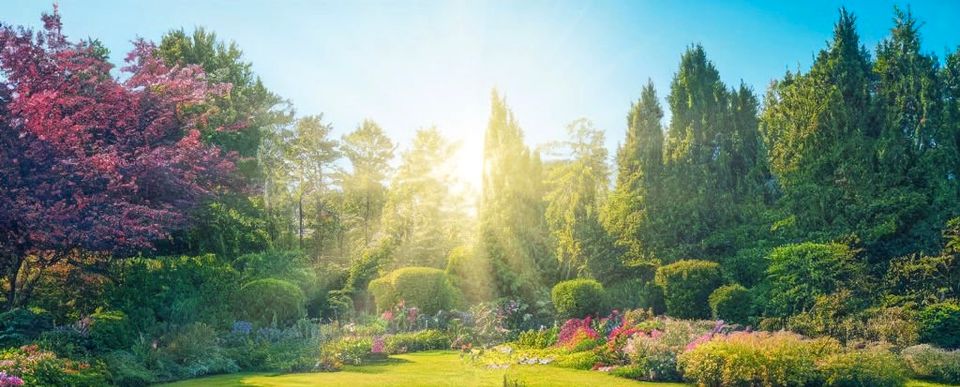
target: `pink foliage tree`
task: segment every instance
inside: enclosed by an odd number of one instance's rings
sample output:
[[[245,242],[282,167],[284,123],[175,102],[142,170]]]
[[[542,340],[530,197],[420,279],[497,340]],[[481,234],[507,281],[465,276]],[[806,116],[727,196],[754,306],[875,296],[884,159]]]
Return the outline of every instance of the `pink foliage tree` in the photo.
[[[122,256],[151,248],[153,243],[188,223],[190,212],[200,200],[227,184],[233,157],[202,143],[198,129],[208,113],[203,100],[229,91],[229,85],[209,84],[199,66],[168,66],[154,55],[154,45],[140,39],[133,50],[126,58],[123,81],[110,75],[112,67],[96,42],[70,42],[61,32],[61,20],[55,9],[52,15],[43,15],[44,29],[38,33],[22,27],[0,26],[0,265],[5,275],[7,308],[21,304],[29,296],[33,281],[50,265],[75,258]]]

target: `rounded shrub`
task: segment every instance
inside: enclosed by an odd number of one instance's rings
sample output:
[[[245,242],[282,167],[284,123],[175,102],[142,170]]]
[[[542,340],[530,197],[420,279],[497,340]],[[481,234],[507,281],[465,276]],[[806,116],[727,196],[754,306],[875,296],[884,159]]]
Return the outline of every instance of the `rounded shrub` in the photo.
[[[742,324],[746,324],[749,318],[752,314],[752,297],[750,291],[737,283],[720,287],[713,291],[707,300],[709,304],[714,318],[734,323]]]
[[[240,308],[244,318],[262,325],[270,325],[275,323],[279,325],[287,325],[304,316],[304,295],[300,288],[290,282],[278,279],[268,278],[249,282],[241,287]]]
[[[930,343],[943,348],[953,349],[960,348],[960,305],[955,301],[948,301],[930,305],[922,309],[919,314],[920,338],[922,342]]]
[[[128,348],[133,342],[135,334],[127,317],[122,311],[98,311],[90,316],[89,337],[94,350],[98,352],[104,352],[109,350],[124,349]]]
[[[922,344],[905,348],[901,353],[904,362],[916,378],[952,384],[960,384],[960,350],[949,351],[926,344]]]
[[[398,269],[370,282],[368,286],[369,291],[373,296],[379,309],[390,309],[402,300],[406,306],[417,307],[422,313],[434,314],[441,310],[449,310],[459,307],[462,303],[463,295],[452,283],[448,275],[442,270],[424,267],[408,267]]]
[[[591,315],[598,316],[605,312],[606,294],[602,285],[597,281],[590,279],[573,279],[575,280],[564,281],[559,283],[554,286],[551,293],[552,301],[557,312],[558,317],[562,319],[571,318],[577,318]]]
[[[710,318],[710,309],[708,303],[708,299],[712,291],[721,285],[721,276],[718,263],[700,260],[682,260],[668,265],[662,266],[657,270],[655,278],[656,284],[662,288],[666,307],[666,311],[668,315],[679,318]]]
[[[646,280],[637,278],[622,280],[605,287],[609,302],[609,307],[625,310],[637,309],[650,310],[655,314],[662,314],[665,310],[662,288],[656,285],[652,279]]]

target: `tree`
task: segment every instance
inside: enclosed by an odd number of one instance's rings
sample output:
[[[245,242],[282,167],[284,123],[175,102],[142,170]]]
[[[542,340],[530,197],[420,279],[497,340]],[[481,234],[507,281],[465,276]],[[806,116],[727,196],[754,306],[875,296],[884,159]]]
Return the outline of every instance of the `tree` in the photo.
[[[152,247],[155,241],[188,224],[190,210],[226,181],[233,165],[218,148],[203,144],[199,129],[208,111],[186,108],[201,106],[208,97],[229,92],[229,85],[210,85],[199,66],[168,66],[157,56],[155,46],[139,39],[123,70],[130,75],[122,82],[110,76],[111,66],[91,42],[71,43],[61,32],[61,19],[56,12],[43,16],[44,33],[34,36],[31,30],[0,26],[0,66],[2,82],[0,98],[0,180],[5,188],[0,191],[0,249],[6,282],[8,308],[22,304],[29,296],[33,284],[47,266],[86,255],[105,259],[112,255],[121,256]]]
[[[197,221],[187,230],[177,234],[159,248],[164,254],[202,254],[211,252],[222,258],[238,257],[245,252],[262,250],[275,243],[281,236],[271,229],[272,220],[266,191],[271,189],[270,171],[265,170],[259,155],[261,145],[272,133],[275,127],[289,124],[292,118],[292,109],[288,103],[268,90],[253,72],[250,63],[243,60],[243,53],[234,42],[224,43],[212,32],[197,27],[190,35],[182,29],[168,32],[162,37],[156,53],[168,66],[187,65],[200,65],[207,76],[207,82],[231,84],[229,93],[209,98],[202,108],[211,112],[199,127],[204,143],[215,145],[225,152],[234,152],[237,166],[234,172],[239,184],[205,203],[196,217]],[[232,130],[217,130],[223,126],[229,126]]]
[[[633,104],[627,118],[626,142],[619,147],[616,155],[617,171],[617,179],[615,188],[605,206],[603,215],[604,224],[611,234],[616,237],[617,244],[626,248],[632,259],[643,258],[645,244],[642,239],[648,232],[650,208],[657,202],[657,183],[663,168],[663,129],[661,123],[663,113],[652,82],[648,81],[642,91],[640,99]]]
[[[619,254],[611,248],[612,242],[600,222],[599,212],[608,190],[609,176],[603,132],[597,129],[586,119],[580,119],[568,125],[567,129],[569,140],[559,144],[569,155],[570,159],[561,161],[549,170],[548,184],[551,188],[546,197],[548,203],[545,214],[551,233],[557,245],[556,255],[560,271],[558,279],[565,280],[589,274],[601,279],[619,264]]]
[[[339,223],[335,219],[338,215],[326,201],[327,181],[333,178],[335,170],[333,164],[342,155],[338,149],[338,142],[330,137],[332,126],[322,121],[322,116],[308,116],[298,119],[286,146],[287,160],[297,202],[297,218],[300,249],[303,249],[305,228],[311,228],[316,248],[316,256],[323,254],[324,242],[329,236],[330,226],[336,227]],[[305,223],[305,212],[310,210],[314,215]],[[310,200],[305,208],[304,201],[305,195]]]
[[[544,208],[543,166],[538,152],[531,152],[523,143],[522,131],[504,100],[494,91],[492,98],[492,110],[485,137],[483,183],[479,212],[480,232],[478,253],[485,257],[490,266],[498,296],[520,298],[530,301],[546,298],[548,286],[556,281],[556,261],[550,252],[549,233],[544,220]]]
[[[351,164],[352,172],[342,174],[342,185],[348,202],[349,212],[358,220],[364,248],[371,242],[371,238],[380,219],[387,192],[385,182],[391,171],[390,161],[394,158],[395,145],[378,125],[374,121],[366,120],[355,131],[343,136],[341,143],[342,151]]]
[[[411,147],[401,155],[402,161],[393,179],[384,209],[383,226],[386,236],[394,245],[392,267],[417,266],[445,268],[447,257],[451,250],[462,243],[470,228],[463,198],[453,190],[456,180],[449,162],[458,147],[444,138],[436,128],[418,130]]]

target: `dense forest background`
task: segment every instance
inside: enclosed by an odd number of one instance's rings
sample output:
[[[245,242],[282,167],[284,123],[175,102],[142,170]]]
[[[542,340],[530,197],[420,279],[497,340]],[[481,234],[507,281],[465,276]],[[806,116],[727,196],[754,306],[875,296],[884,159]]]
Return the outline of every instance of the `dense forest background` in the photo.
[[[601,302],[609,308],[641,308],[682,318],[723,317],[742,324],[847,339],[884,333],[857,328],[879,317],[915,321],[924,313],[960,313],[960,219],[960,163],[960,49],[942,58],[921,50],[920,22],[898,8],[888,37],[872,49],[860,44],[854,16],[842,9],[830,39],[807,71],[789,71],[763,91],[723,83],[705,48],[694,43],[683,52],[669,90],[659,91],[649,82],[625,116],[625,135],[614,155],[604,147],[604,133],[584,118],[568,124],[566,141],[531,148],[504,95],[493,91],[483,147],[483,177],[480,195],[457,189],[459,177],[449,162],[458,146],[434,128],[418,129],[411,144],[397,145],[373,119],[337,139],[323,116],[303,116],[259,80],[237,46],[206,30],[172,30],[155,43],[138,40],[120,77],[112,75],[105,50],[96,40],[69,41],[60,31],[59,15],[46,15],[42,32],[0,24],[0,248],[6,315],[43,314],[48,328],[72,324],[93,315],[119,312],[141,339],[163,336],[196,322],[227,330],[237,317],[280,326],[302,317],[346,322],[389,309],[373,296],[371,282],[404,267],[429,268],[444,272],[458,293],[437,307],[449,310],[487,302],[518,302],[530,327],[548,322],[556,311],[549,291],[559,282],[582,278],[598,280],[609,295]],[[718,288],[737,296],[741,308],[719,317],[710,296]],[[960,344],[950,331],[923,331],[913,333],[948,347]],[[23,341],[39,334],[10,323],[4,340]],[[697,279],[675,287],[674,276]],[[275,309],[294,293],[289,309]]]

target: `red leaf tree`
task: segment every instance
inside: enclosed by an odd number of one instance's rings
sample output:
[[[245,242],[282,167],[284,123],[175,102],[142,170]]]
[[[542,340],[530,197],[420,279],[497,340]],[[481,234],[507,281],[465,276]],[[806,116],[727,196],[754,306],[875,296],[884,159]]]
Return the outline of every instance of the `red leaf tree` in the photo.
[[[61,32],[61,22],[56,10],[52,15],[43,15],[44,29],[38,33],[22,27],[0,26],[0,266],[5,273],[7,308],[22,304],[29,296],[33,281],[50,265],[77,257],[122,256],[151,248],[153,243],[189,222],[189,213],[201,199],[225,185],[233,165],[231,156],[201,142],[198,130],[206,115],[204,99],[229,91],[229,85],[209,84],[198,66],[168,66],[154,55],[154,45],[140,39],[127,57],[121,80],[110,75],[111,65],[96,42],[69,42]]]

